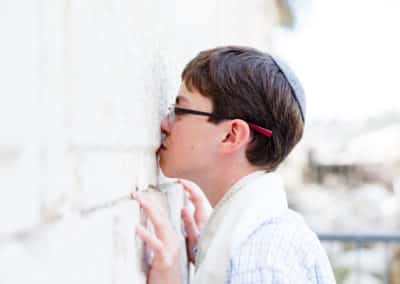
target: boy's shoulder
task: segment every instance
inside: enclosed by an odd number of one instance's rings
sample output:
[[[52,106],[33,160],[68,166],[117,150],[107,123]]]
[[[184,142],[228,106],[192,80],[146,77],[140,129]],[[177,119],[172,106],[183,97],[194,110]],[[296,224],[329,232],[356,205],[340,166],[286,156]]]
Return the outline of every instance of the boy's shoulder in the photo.
[[[314,282],[315,279],[323,277],[333,279],[331,275],[331,268],[327,256],[316,235],[308,226],[301,215],[294,211],[289,210],[281,216],[266,221],[262,224],[238,247],[234,251],[229,264],[228,273],[239,275],[242,273],[246,275],[253,272],[258,274],[266,273],[265,277],[282,277],[295,280],[304,279],[305,283],[335,283],[330,281]]]
[[[289,209],[286,213],[278,217],[267,220],[258,227],[237,249],[238,252],[248,250],[257,250],[259,255],[263,257],[263,260],[270,260],[275,263],[277,261],[276,257],[280,259],[289,261],[295,257],[300,257],[303,261],[312,256],[312,250],[318,250],[322,249],[317,236],[309,227],[302,216],[296,212]]]

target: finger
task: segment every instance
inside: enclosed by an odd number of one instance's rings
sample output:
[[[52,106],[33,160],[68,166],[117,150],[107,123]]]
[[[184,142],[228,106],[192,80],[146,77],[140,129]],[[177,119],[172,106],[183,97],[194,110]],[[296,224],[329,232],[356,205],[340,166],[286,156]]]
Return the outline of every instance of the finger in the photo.
[[[199,234],[199,230],[194,220],[193,215],[187,206],[181,210],[181,215],[183,220],[186,233],[186,245],[188,258],[190,262],[195,263],[195,253],[193,249],[197,245],[198,241]]]
[[[207,199],[201,191],[200,189],[193,187],[189,186],[186,182],[182,180],[178,180],[178,182],[182,185],[184,189],[189,195],[189,199],[193,204],[195,208],[195,219],[197,223],[198,226],[200,226],[207,221],[208,218],[211,213],[212,209],[211,205],[210,204]]]
[[[166,221],[164,217],[163,219],[161,214],[157,214],[156,210],[150,206],[149,202],[142,197],[139,193],[131,193],[131,198],[137,201],[148,217],[153,225],[155,233],[157,237],[163,240],[166,237],[167,233],[167,226],[168,222]]]
[[[205,207],[205,205],[209,205],[207,198],[205,197],[203,193],[199,188],[191,186],[186,182],[182,180],[178,180],[178,182],[182,185],[184,189],[188,194],[190,199],[195,207]],[[210,208],[211,210],[211,205]]]
[[[182,185],[184,190],[188,193],[189,197],[193,204],[199,204],[203,197],[202,193],[200,192],[198,188],[195,188],[191,186],[186,182],[182,180],[179,179],[178,182],[179,183]]]
[[[136,233],[145,244],[152,249],[154,253],[159,253],[162,249],[162,242],[148,231],[141,225],[137,225],[136,229],[135,230]]]
[[[191,214],[189,209],[190,208],[186,207],[181,210],[182,221],[183,220],[186,233],[188,238],[192,240],[197,240],[199,234],[199,230],[194,219],[193,214]]]

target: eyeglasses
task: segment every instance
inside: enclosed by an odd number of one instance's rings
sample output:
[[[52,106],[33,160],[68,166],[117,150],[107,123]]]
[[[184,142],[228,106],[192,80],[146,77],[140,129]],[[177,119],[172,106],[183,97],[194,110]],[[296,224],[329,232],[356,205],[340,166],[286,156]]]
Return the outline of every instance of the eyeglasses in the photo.
[[[168,109],[167,117],[169,124],[171,124],[175,121],[176,115],[188,114],[197,115],[207,116],[215,119],[220,120],[233,119],[231,118],[225,118],[212,113],[194,110],[185,108],[177,107],[175,105],[171,105]],[[259,133],[268,137],[272,137],[272,131],[252,123],[247,122],[247,123],[251,129]]]

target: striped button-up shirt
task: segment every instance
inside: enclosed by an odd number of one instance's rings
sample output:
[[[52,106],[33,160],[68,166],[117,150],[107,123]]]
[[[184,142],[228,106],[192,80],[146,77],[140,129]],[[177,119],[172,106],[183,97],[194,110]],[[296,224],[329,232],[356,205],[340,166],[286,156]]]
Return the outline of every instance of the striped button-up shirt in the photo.
[[[308,227],[300,215],[289,209],[283,216],[268,220],[261,225],[239,246],[230,259],[226,275],[226,284],[254,284],[258,283],[269,284],[287,284],[291,283],[300,284],[307,283],[330,284],[335,282],[330,264],[324,250],[315,234]]]

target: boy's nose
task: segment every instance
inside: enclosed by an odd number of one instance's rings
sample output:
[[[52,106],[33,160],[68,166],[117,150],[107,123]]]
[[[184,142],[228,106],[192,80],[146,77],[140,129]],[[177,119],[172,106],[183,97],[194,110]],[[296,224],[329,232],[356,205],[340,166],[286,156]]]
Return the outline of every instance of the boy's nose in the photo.
[[[169,133],[169,122],[168,115],[165,115],[161,121],[160,127],[162,132],[167,133]]]

